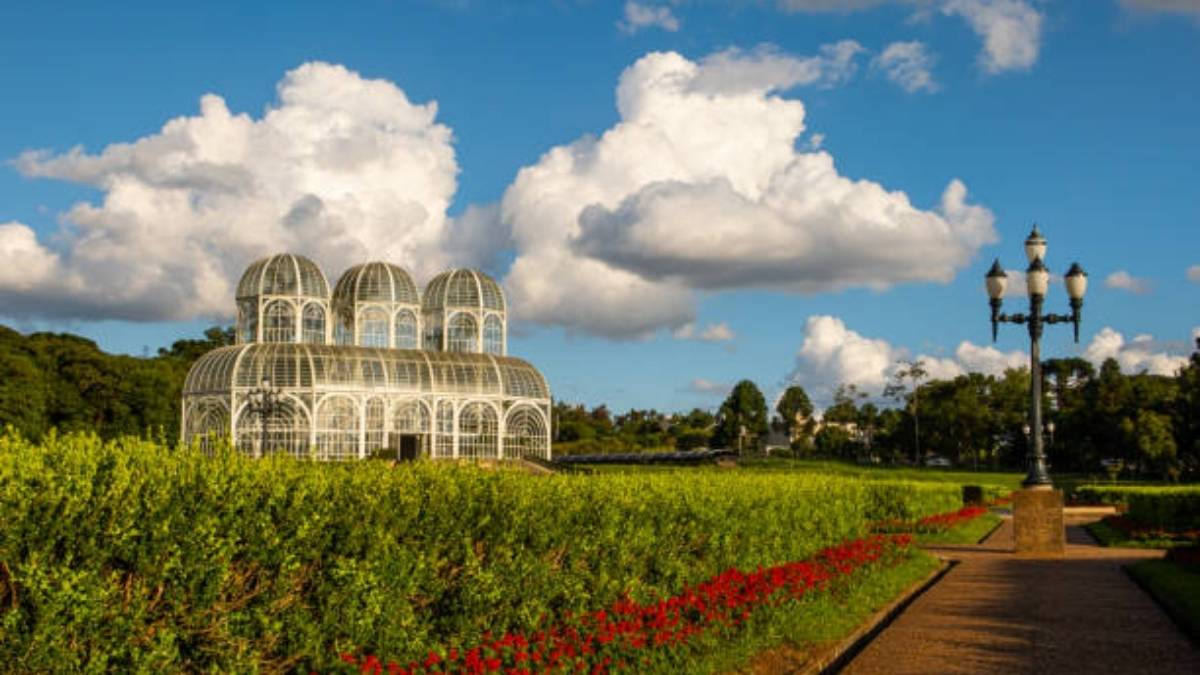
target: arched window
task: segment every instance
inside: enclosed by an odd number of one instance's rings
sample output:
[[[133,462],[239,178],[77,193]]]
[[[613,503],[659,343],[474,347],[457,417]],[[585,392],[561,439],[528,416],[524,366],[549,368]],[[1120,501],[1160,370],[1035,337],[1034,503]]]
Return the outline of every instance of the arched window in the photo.
[[[244,453],[254,456],[264,456],[280,453],[303,459],[308,456],[310,436],[310,427],[308,415],[293,399],[285,397],[279,400],[277,405],[264,420],[262,415],[253,410],[248,406],[243,407],[236,424],[234,431],[238,448]],[[266,428],[265,435],[263,429],[264,421]]]
[[[316,303],[310,303],[305,306],[303,314],[303,327],[302,342],[310,344],[325,344],[325,311],[323,307]]]
[[[522,405],[511,410],[506,418],[505,431],[505,443],[503,451],[504,458],[517,458],[531,456],[548,459],[549,438],[545,418],[541,411],[527,405]]]
[[[449,401],[441,401],[438,405],[437,412],[436,445],[435,456],[447,458],[454,456],[454,410],[453,403]]]
[[[359,320],[358,345],[366,347],[378,347],[383,348],[389,346],[389,318],[385,312],[378,308],[367,308],[361,314]]]
[[[342,460],[358,458],[360,421],[358,407],[352,399],[336,396],[324,400],[320,405],[317,417],[316,440],[317,457],[321,459],[334,460]]]
[[[453,316],[450,320],[447,332],[447,352],[478,352],[478,330],[476,321],[470,314],[460,313]]]
[[[285,301],[273,301],[266,309],[264,313],[264,325],[263,338],[264,342],[274,342],[289,343],[295,341],[295,312],[293,307]]]
[[[469,459],[498,458],[498,422],[495,410],[487,404],[477,402],[467,404],[459,413],[459,457]]]
[[[186,435],[185,441],[190,444],[194,444],[208,455],[229,435],[229,412],[224,402],[218,399],[200,399],[188,405],[186,411],[187,415],[185,431]]]
[[[239,302],[238,333],[240,343],[252,343],[257,341],[258,317],[258,303],[254,300]]]
[[[503,323],[499,316],[494,314],[490,314],[485,318],[483,336],[485,353],[500,355],[504,355],[504,346]]]
[[[365,452],[369,456],[376,451],[385,447],[385,405],[381,399],[375,398],[368,401],[366,409]]]
[[[401,310],[395,315],[394,326],[394,347],[400,349],[415,349],[419,348],[418,341],[417,320],[413,312],[409,310]]]

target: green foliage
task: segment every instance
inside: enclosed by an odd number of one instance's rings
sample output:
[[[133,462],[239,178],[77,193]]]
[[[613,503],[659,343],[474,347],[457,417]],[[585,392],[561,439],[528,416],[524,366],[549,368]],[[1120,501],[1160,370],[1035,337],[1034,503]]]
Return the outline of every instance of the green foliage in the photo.
[[[654,410],[632,410],[613,418],[606,406],[601,405],[589,411],[583,405],[570,405],[560,402],[554,405],[555,454],[602,454],[684,450],[707,447],[713,424],[713,414],[697,408],[686,414],[667,415]]]
[[[755,384],[748,380],[742,380],[736,384],[718,411],[712,440],[714,447],[739,448],[739,443],[744,443],[744,450],[757,449],[762,437],[768,432],[768,419],[766,402],[761,392]]]
[[[25,336],[0,325],[0,427],[10,425],[25,436],[36,439],[52,429],[63,431],[94,431],[106,438],[130,434],[149,434],[173,439],[178,437],[179,407],[183,382],[193,361],[208,350],[232,342],[232,329],[210,328],[204,340],[182,340],[150,359],[104,353],[92,341],[68,334],[35,333]]]
[[[777,423],[780,430],[795,440],[811,436],[814,408],[805,390],[800,385],[791,385],[786,389],[776,405]]]
[[[189,449],[170,450],[134,437],[105,442],[94,435],[47,436],[40,446],[11,435],[0,436],[0,661],[20,672],[103,671],[148,672],[328,669],[341,649],[419,658],[435,645],[476,642],[485,630],[532,629],[541,617],[604,607],[628,590],[636,600],[664,596],[730,567],[746,569],[805,558],[823,547],[865,534],[867,522],[889,518],[911,518],[954,509],[959,499],[958,486],[853,479],[788,472],[694,471],[683,490],[677,473],[536,476],[444,462],[312,464],[276,457],[255,461],[227,451],[210,458]]]
[[[1167,609],[1169,613],[1193,640],[1200,641],[1200,569],[1186,566],[1165,560],[1147,560],[1130,565],[1127,570],[1134,579]]]
[[[1083,485],[1075,488],[1072,497],[1075,502],[1124,505],[1130,519],[1142,524],[1170,531],[1180,531],[1200,529],[1200,486],[1129,486]]]

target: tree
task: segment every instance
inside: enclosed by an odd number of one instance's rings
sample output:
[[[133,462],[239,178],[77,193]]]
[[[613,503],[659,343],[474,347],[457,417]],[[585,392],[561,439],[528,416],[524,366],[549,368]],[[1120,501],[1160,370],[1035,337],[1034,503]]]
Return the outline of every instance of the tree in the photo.
[[[1195,343],[1196,350],[1192,354],[1187,365],[1178,372],[1175,379],[1178,392],[1174,407],[1173,416],[1177,421],[1175,428],[1178,452],[1181,463],[1185,471],[1193,472],[1200,471],[1200,337],[1197,337]]]
[[[785,391],[776,406],[779,428],[792,440],[811,430],[812,424],[813,406],[805,390],[800,385],[791,385]]]
[[[741,453],[743,440],[752,447],[757,447],[761,438],[768,430],[766,401],[758,387],[750,380],[742,380],[736,384],[718,411],[712,444],[717,447],[736,447]]]
[[[927,377],[928,373],[924,366],[924,360],[917,359],[908,361],[902,360],[898,361],[899,367],[893,374],[893,381],[884,389],[884,396],[897,400],[906,399],[912,410],[914,437],[914,462],[919,466],[921,458],[919,426],[919,396],[920,382]]]
[[[1122,420],[1121,427],[1127,438],[1139,453],[1139,466],[1153,465],[1166,475],[1172,467],[1177,450],[1169,416],[1145,409],[1137,410],[1135,417]]]

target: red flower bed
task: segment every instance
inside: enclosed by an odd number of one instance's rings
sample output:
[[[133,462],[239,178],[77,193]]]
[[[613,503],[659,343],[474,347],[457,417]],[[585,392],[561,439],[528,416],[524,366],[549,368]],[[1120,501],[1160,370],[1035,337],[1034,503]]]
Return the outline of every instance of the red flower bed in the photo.
[[[989,512],[986,507],[978,506],[968,506],[957,511],[928,516],[919,520],[917,524],[918,531],[944,531]]]
[[[956,511],[937,514],[922,518],[914,523],[896,520],[886,521],[875,523],[871,529],[876,532],[903,532],[930,533],[943,532],[987,513],[989,508],[981,506],[968,506]]]
[[[732,568],[698,585],[686,587],[676,596],[643,604],[624,597],[601,611],[569,617],[559,625],[529,633],[508,633],[496,639],[486,632],[482,643],[461,649],[453,647],[430,652],[425,659],[402,664],[370,655],[341,654],[341,661],[367,675],[408,675],[504,673],[510,675],[556,672],[604,672],[637,668],[633,665],[649,663],[656,651],[681,647],[703,637],[730,632],[749,620],[755,610],[802,598],[807,593],[825,590],[830,584],[871,564],[895,562],[912,542],[910,534],[870,536],[821,551],[811,559],[745,572]]]

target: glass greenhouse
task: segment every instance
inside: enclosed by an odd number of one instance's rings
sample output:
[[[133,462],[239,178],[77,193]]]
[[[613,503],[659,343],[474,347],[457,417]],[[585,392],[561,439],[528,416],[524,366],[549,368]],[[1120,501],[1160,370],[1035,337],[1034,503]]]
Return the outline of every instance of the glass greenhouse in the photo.
[[[550,458],[550,393],[544,377],[527,362],[506,356],[505,301],[498,283],[477,270],[453,270],[434,277],[421,297],[409,274],[393,264],[375,262],[354,266],[343,274],[330,297],[324,275],[311,259],[284,253],[254,262],[243,276],[237,290],[237,344],[213,350],[196,361],[185,382],[182,405],[184,441],[208,446],[225,436],[242,451],[255,456],[280,452],[303,458],[342,460],[377,455],[479,459]]]

